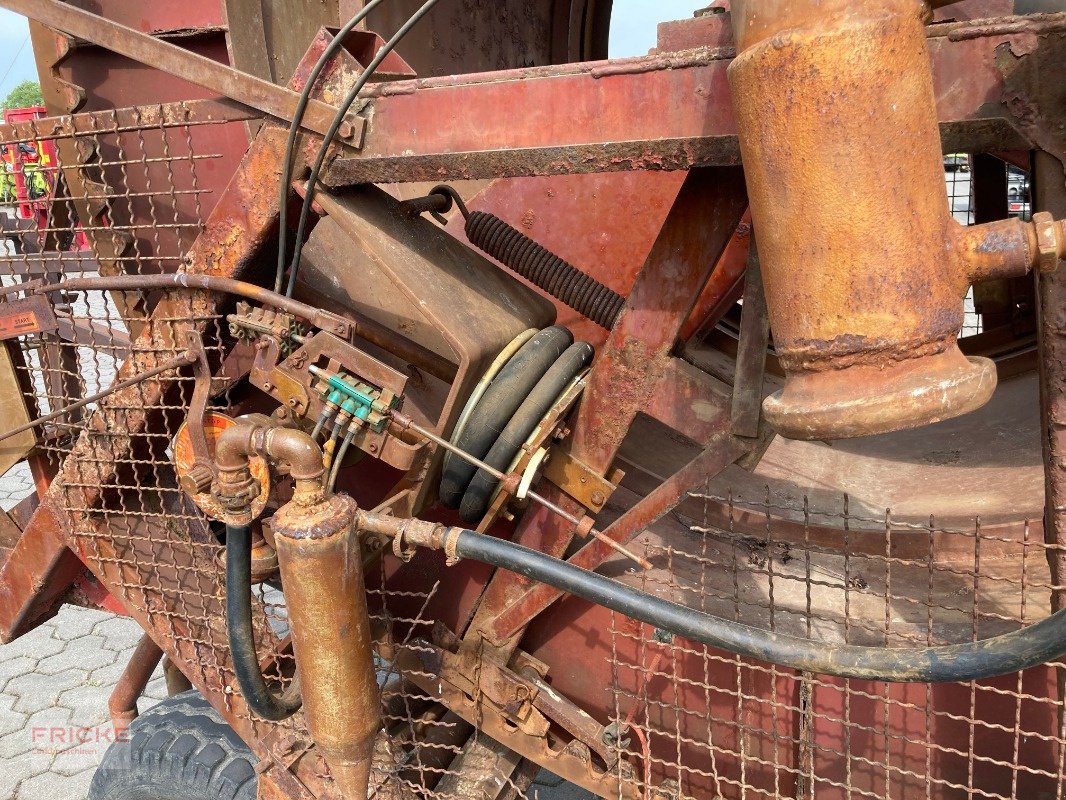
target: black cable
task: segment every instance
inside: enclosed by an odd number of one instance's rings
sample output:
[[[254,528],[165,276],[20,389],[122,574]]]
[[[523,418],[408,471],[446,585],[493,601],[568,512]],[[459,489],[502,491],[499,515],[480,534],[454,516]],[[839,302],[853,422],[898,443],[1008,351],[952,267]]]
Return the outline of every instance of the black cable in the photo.
[[[303,705],[295,681],[281,698],[273,694],[267,685],[261,670],[256,650],[252,622],[251,595],[251,526],[226,524],[226,622],[234,672],[248,708],[262,718],[273,721],[281,721],[293,715]]]
[[[309,175],[294,243],[295,247],[285,296],[292,297],[300,264],[303,242],[319,177],[329,149],[348,112],[358,95],[383,61],[419,21],[437,4],[440,0],[428,0],[382,47],[347,94],[340,106],[318,152],[315,163]]]
[[[347,23],[329,43],[312,69],[299,98],[289,130],[279,189],[279,223],[278,254],[276,278],[274,292],[281,293],[284,283],[284,275],[287,239],[287,210],[290,184],[292,179],[292,164],[300,125],[314,87],[324,68],[342,46],[344,38],[359,24],[366,18],[368,14],[385,0],[374,0],[369,3]]]
[[[937,683],[978,680],[1016,672],[1059,659],[1066,653],[1066,610],[1058,611],[1042,621],[1010,633],[970,643],[924,648],[890,648],[832,644],[762,630],[711,615],[656,597],[568,563],[506,541],[460,529],[455,544],[455,555],[515,572],[686,639],[757,660],[805,672],[876,681]]]

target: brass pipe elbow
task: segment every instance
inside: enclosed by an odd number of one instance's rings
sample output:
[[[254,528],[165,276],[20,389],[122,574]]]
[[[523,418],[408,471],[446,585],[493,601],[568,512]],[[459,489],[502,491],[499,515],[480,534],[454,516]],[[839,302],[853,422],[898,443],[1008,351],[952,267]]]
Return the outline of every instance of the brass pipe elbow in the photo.
[[[238,424],[225,430],[216,442],[215,457],[218,474],[218,493],[227,503],[228,510],[227,521],[238,524],[250,521],[250,508],[256,486],[249,469],[249,458],[253,455],[260,455],[273,462],[286,465],[297,484],[293,501],[305,505],[322,499],[322,480],[324,469],[322,448],[309,435],[297,429],[277,427],[266,418],[252,415],[238,419]]]

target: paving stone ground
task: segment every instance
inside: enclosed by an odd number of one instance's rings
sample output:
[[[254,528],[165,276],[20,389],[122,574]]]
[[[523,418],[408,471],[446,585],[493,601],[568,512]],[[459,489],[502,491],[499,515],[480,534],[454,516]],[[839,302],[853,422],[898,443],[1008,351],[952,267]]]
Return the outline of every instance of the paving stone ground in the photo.
[[[107,700],[143,632],[134,621],[104,612],[67,606],[53,619],[9,645],[0,646],[0,796],[18,800],[85,800],[93,773],[113,736],[107,708]],[[142,712],[166,696],[166,688],[161,672],[156,672],[139,706]]]
[[[92,776],[113,735],[106,703],[142,633],[134,621],[95,610],[65,606],[55,618],[11,644],[0,646],[0,797],[16,800],[85,800]],[[546,800],[592,800],[593,796],[564,783],[548,773],[541,774],[530,796]],[[141,713],[167,696],[162,671],[157,671],[138,706]]]

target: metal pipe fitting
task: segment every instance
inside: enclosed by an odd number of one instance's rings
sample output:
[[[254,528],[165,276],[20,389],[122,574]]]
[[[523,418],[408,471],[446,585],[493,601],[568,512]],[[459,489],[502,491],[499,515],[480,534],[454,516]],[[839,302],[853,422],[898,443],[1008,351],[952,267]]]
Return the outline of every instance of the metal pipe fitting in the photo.
[[[763,404],[768,420],[784,436],[803,439],[846,438],[916,427],[974,411],[989,400],[997,383],[995,365],[987,359],[964,357],[956,343],[964,321],[963,299],[971,282],[1021,274],[1050,260],[1048,240],[1063,229],[1009,220],[966,229],[953,219],[945,202],[941,143],[924,25],[930,9],[918,0],[735,0],[732,13],[739,54],[728,70],[776,348],[787,377],[784,389]]]
[[[254,496],[255,482],[249,470],[249,456],[260,455],[273,462],[285,464],[296,483],[293,502],[310,503],[321,498],[324,469],[321,447],[307,434],[297,429],[277,427],[257,415],[237,419],[238,424],[225,430],[216,442],[215,459],[218,475],[218,493],[227,503],[227,523],[243,524],[251,522],[251,500]]]
[[[274,516],[273,527],[307,725],[314,742],[326,760],[340,793],[347,800],[366,800],[375,739],[380,725],[380,710],[359,538],[355,522],[358,509],[353,500],[341,494],[310,503],[289,502]]]

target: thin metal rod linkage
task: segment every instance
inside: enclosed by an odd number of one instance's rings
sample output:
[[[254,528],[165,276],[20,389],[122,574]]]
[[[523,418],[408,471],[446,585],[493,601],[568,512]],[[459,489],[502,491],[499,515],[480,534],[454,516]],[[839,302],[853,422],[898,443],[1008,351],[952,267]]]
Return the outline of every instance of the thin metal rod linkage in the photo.
[[[408,429],[451,452],[501,481],[505,481],[508,476],[504,473],[456,446],[416,423],[408,417],[396,411],[389,411],[388,415],[397,425],[406,430]],[[591,529],[588,534],[640,565],[643,569],[651,569],[653,565],[627,548],[596,529]],[[526,496],[580,529],[582,520],[536,492],[529,490]]]
[[[114,393],[132,386],[168,371],[192,364],[197,360],[197,355],[188,351],[180,356],[174,358],[157,367],[147,370],[119,383],[113,385],[106,390],[71,404],[61,409],[41,417],[26,424],[0,435],[0,442],[4,440],[69,414],[88,405],[103,399]]]

